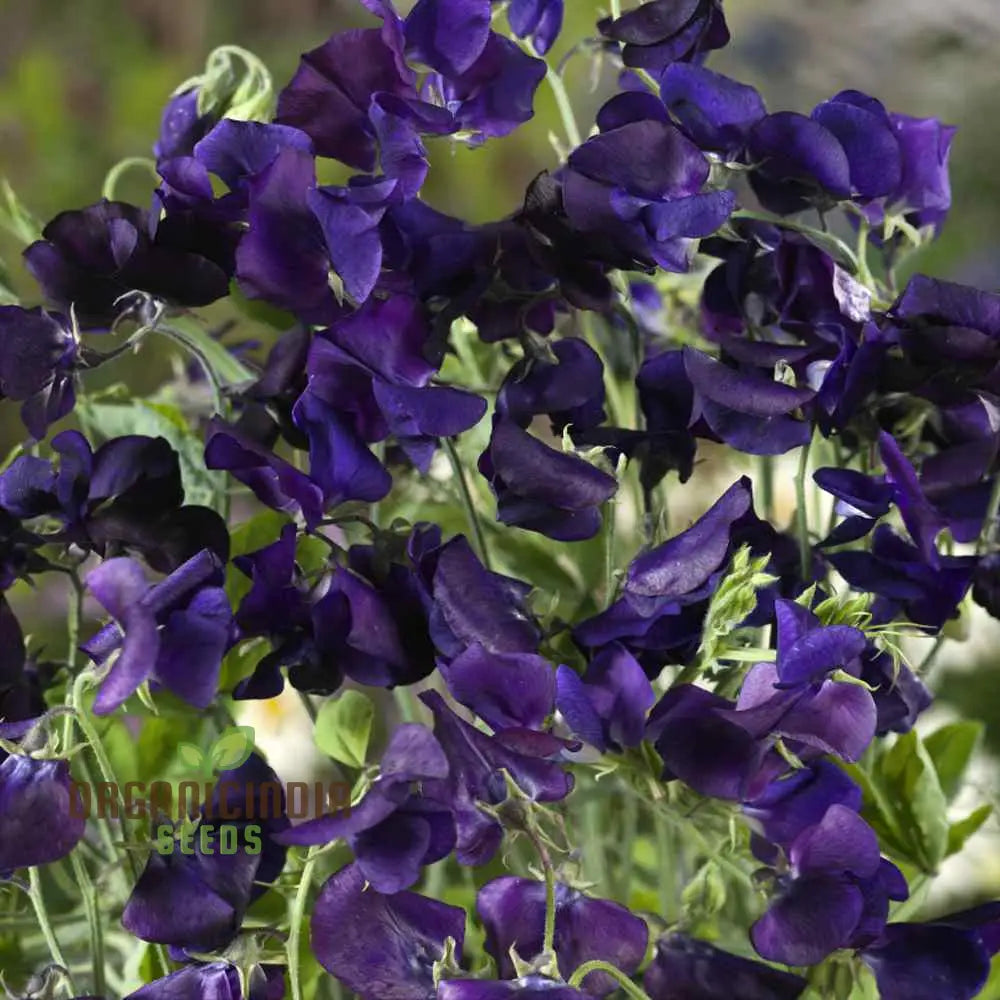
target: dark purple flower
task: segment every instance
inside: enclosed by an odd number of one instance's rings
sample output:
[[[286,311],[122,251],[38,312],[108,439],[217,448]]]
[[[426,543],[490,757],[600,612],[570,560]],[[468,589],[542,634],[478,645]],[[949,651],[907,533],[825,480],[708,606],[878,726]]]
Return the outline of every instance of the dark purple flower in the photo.
[[[623,592],[630,604],[637,609],[664,604],[700,589],[719,567],[729,551],[731,526],[753,508],[749,480],[743,478],[733,484],[694,525],[633,561],[627,571]]]
[[[642,68],[657,76],[673,62],[701,62],[709,51],[724,47],[730,38],[723,11],[722,0],[651,0],[625,12],[617,20],[605,19],[597,25],[604,36],[624,44],[622,58],[626,66]]]
[[[605,961],[630,976],[636,972],[645,954],[648,936],[646,923],[617,902],[590,897],[559,882],[556,887],[555,935],[553,945],[560,970],[566,977],[586,962],[597,960]],[[516,974],[510,952],[513,948],[522,960],[530,962],[542,952],[546,904],[546,890],[544,882],[504,875],[484,885],[478,892],[476,908],[486,932],[486,949],[497,963],[499,976],[512,979]],[[594,996],[604,996],[618,988],[615,981],[603,973],[591,973],[581,984],[582,991]]]
[[[870,551],[843,551],[829,554],[825,557],[854,589],[871,592],[878,595],[872,610],[877,620],[888,621],[900,614],[906,620],[938,631],[956,613],[958,606],[971,585],[976,559],[972,556],[940,556],[937,567],[928,565],[917,548],[883,524],[878,526],[874,532]]]
[[[762,118],[749,133],[747,153],[750,162],[757,165],[751,176],[751,183],[758,198],[765,207],[780,214],[789,214],[806,208],[812,199],[820,201],[836,201],[849,199],[851,192],[850,164],[847,154],[835,135],[818,121],[795,112],[783,111]]]
[[[102,664],[115,655],[94,702],[94,713],[105,714],[117,708],[147,680],[155,681],[195,707],[207,708],[215,697],[222,658],[232,641],[232,614],[225,591],[221,588],[221,564],[211,552],[204,550],[151,587],[139,563],[125,557],[107,560],[87,575],[87,585],[114,620],[81,647],[95,663]]]
[[[385,42],[385,33],[377,29],[343,31],[333,35],[321,46],[303,55],[297,72],[287,87],[279,94],[276,121],[299,128],[311,137],[318,155],[332,157],[358,170],[372,172],[376,167],[377,150],[374,132],[368,116],[372,96],[377,93],[389,93],[405,97],[413,93],[413,75],[402,62],[401,55]]]
[[[613,290],[606,273],[611,266],[626,268],[633,266],[633,261],[626,259],[596,233],[582,233],[567,215],[563,186],[558,175],[543,171],[528,185],[522,209],[515,217],[514,222],[523,235],[524,251],[540,272],[558,280],[560,293],[568,303],[582,309],[603,310],[612,304]],[[501,339],[491,335],[490,340]]]
[[[498,821],[479,808],[479,804],[498,807],[508,796],[501,770],[505,769],[524,794],[539,802],[561,801],[572,790],[574,779],[560,765],[541,756],[532,756],[506,747],[497,736],[490,736],[458,717],[435,691],[425,691],[419,696],[435,716],[434,734],[444,751],[449,763],[449,776],[443,780],[424,783],[424,793],[449,805],[452,810],[457,831],[456,858],[463,865],[478,865],[487,862],[495,853],[503,839],[503,828]],[[562,747],[557,740],[545,740],[555,747]]]
[[[241,637],[264,636],[270,640],[272,648],[258,663],[252,675],[239,683],[233,692],[236,699],[275,697],[283,688],[281,666],[289,667],[289,681],[299,690],[334,692],[344,679],[340,661],[344,644],[344,635],[350,630],[350,613],[347,598],[340,592],[327,594],[324,587],[304,577],[296,563],[296,532],[294,524],[286,524],[272,545],[234,558],[234,566],[253,580],[251,587],[242,600],[236,614]]]
[[[272,164],[284,149],[294,149],[308,153],[312,153],[312,141],[303,131],[285,125],[227,119],[223,119],[198,142],[193,151],[193,157],[206,171],[222,180],[228,192],[219,200],[229,212],[246,209],[250,188],[250,180]]]
[[[881,479],[868,476],[856,470],[839,468],[820,468],[813,473],[814,480],[823,490],[836,498],[836,512],[845,516],[845,520],[838,525],[823,542],[823,546],[834,546],[855,540],[868,534],[874,527],[877,519],[888,514],[894,495],[893,486]]]
[[[483,398],[454,388],[429,384],[441,360],[436,354],[426,311],[415,298],[397,294],[385,300],[369,300],[360,310],[340,321],[315,339],[309,352],[307,389],[293,410],[293,419],[309,438],[312,475],[333,503],[346,499],[380,500],[392,483],[388,473],[369,451],[367,445],[392,435],[419,470],[427,472],[438,438],[454,436],[477,423],[487,408]]]
[[[558,666],[556,705],[572,733],[601,750],[638,746],[643,741],[647,714],[655,701],[655,693],[640,664],[621,644],[613,643],[600,650],[588,664],[582,678],[566,665]]]
[[[529,584],[488,571],[475,554],[464,536],[459,535],[442,544],[439,528],[417,525],[409,541],[409,553],[421,580],[430,610],[430,633],[436,647],[445,658],[453,658],[473,643],[480,643],[487,651],[503,653],[534,653],[538,649],[540,633],[527,608],[526,599],[531,589]]]
[[[27,723],[41,716],[46,710],[43,687],[44,673],[35,664],[28,660],[22,631],[19,623],[6,598],[0,594],[0,718],[4,725],[15,723]],[[0,750],[0,761],[7,752]]]
[[[121,916],[124,927],[142,940],[169,945],[183,952],[202,952],[224,948],[237,935],[248,905],[266,891],[266,884],[275,880],[284,868],[286,848],[274,838],[287,828],[284,793],[275,773],[255,753],[237,769],[219,773],[210,801],[201,804],[200,818],[215,834],[204,851],[201,836],[194,835],[191,853],[185,853],[177,842],[168,854],[153,850]],[[223,852],[219,846],[227,842],[235,844],[235,850]]]
[[[58,860],[70,853],[83,836],[85,824],[83,806],[79,793],[71,779],[68,761],[55,759],[38,759],[18,753],[10,753],[0,764],[0,873],[8,873],[21,867],[38,866]]]
[[[763,740],[769,733],[802,744],[802,754],[831,753],[851,762],[857,761],[871,743],[876,731],[877,711],[872,694],[864,687],[849,681],[839,681],[821,676],[789,687],[783,682],[773,663],[759,663],[747,674],[734,712],[728,717],[755,737]],[[856,671],[861,668],[856,661],[851,668]]]
[[[862,794],[860,789],[844,770],[826,759],[819,759],[806,767],[792,770],[769,784],[763,791],[750,800],[743,803],[743,814],[750,822],[752,828],[773,844],[786,848],[806,829],[820,823],[830,805],[839,804],[858,813],[862,803]]]
[[[979,994],[989,975],[991,958],[1000,948],[1000,905],[994,902],[920,924],[912,923],[889,924],[875,941],[861,951],[861,957],[875,974],[880,996],[884,1000],[970,1000]]]
[[[46,539],[75,545],[103,554],[124,549],[140,553],[153,569],[168,573],[206,547],[224,561],[228,558],[229,536],[222,518],[210,508],[183,504],[183,489],[178,455],[164,439],[131,434],[109,440],[93,451],[84,437],[77,431],[65,431],[52,438],[52,448],[59,456],[58,464],[31,456],[20,456],[0,476],[0,506],[22,520],[47,515],[62,521],[63,529]]]
[[[812,431],[810,423],[795,416],[795,412],[814,398],[816,392],[808,386],[798,387],[786,385],[757,371],[740,371],[687,346],[683,351],[685,373],[693,388],[692,423],[702,420],[711,435],[741,452],[759,455],[777,455],[808,444]]]
[[[647,733],[664,763],[663,780],[679,779],[702,795],[733,801],[755,798],[771,779],[776,762],[767,737],[759,738],[739,723],[731,701],[695,685],[683,684],[669,690],[650,713]]]
[[[902,176],[902,159],[900,145],[888,113],[881,102],[858,91],[847,90],[820,104],[813,111],[811,117],[834,135],[844,150],[849,164],[849,175],[852,192],[864,200],[887,196],[898,189]]]
[[[889,898],[906,898],[906,886],[898,870],[880,858],[878,840],[871,828],[848,806],[831,804],[820,822],[799,834],[788,848],[789,875],[779,878],[780,891],[766,913],[751,927],[751,940],[763,958],[788,965],[815,965],[838,948],[849,947],[861,936],[866,936],[886,918]]]
[[[1000,618],[1000,553],[994,553],[985,556],[978,561],[973,577],[972,597],[974,601],[994,618]]]
[[[79,346],[70,324],[64,316],[48,313],[40,308],[26,310],[16,306],[0,306],[0,397],[22,402],[21,417],[30,433],[37,439],[44,438],[49,424],[58,420],[71,411],[75,402],[74,372],[78,361]]]
[[[898,186],[887,199],[887,206],[896,211],[902,211],[912,224],[920,228],[931,226],[939,230],[951,207],[951,193],[948,164],[951,145],[956,131],[955,127],[944,125],[936,118],[920,119],[892,112],[889,117],[900,147],[902,169]]]
[[[236,273],[241,288],[248,297],[263,299],[279,307],[293,312],[307,322],[320,323],[334,320],[342,311],[335,298],[329,282],[330,259],[323,229],[311,206],[316,188],[315,163],[311,153],[299,148],[288,147],[281,150],[272,162],[249,181],[249,227],[236,250]]]
[[[661,104],[655,113],[649,105],[636,103],[636,95],[624,94],[612,99],[598,114],[598,123],[602,130],[571,153],[565,170],[561,173],[563,206],[570,225],[586,237],[601,233],[610,250],[626,267],[649,270],[657,265],[671,271],[687,271],[695,239],[710,236],[726,221],[736,201],[729,191],[701,191],[709,175],[709,164],[701,152],[670,121]],[[622,266],[608,259],[610,266]]]
[[[397,180],[357,177],[342,187],[321,187],[308,194],[308,202],[322,229],[332,266],[341,279],[346,293],[354,302],[363,303],[368,299],[379,277],[383,259],[383,248],[380,224],[397,190]]]
[[[0,506],[0,592],[7,590],[18,579],[30,580],[33,574],[45,571],[50,565],[47,559],[38,552],[45,541],[43,537],[26,529],[18,518]]]
[[[685,370],[683,352],[671,349],[649,357],[643,363],[636,377],[639,401],[646,423],[647,445],[642,457],[641,478],[644,489],[651,490],[669,471],[676,471],[681,482],[686,482],[693,471],[697,443],[689,427],[694,403],[692,386]]]
[[[323,967],[364,1000],[431,1000],[436,993],[433,977],[433,963],[443,958],[447,939],[452,938],[460,958],[467,916],[463,910],[409,891],[386,895],[365,888],[365,878],[358,866],[352,863],[335,874],[323,886],[313,910],[311,924],[312,948]]]
[[[602,360],[586,342],[578,338],[565,338],[550,344],[551,356],[528,354],[510,369],[497,395],[497,413],[523,427],[528,427],[534,417],[543,414],[549,416],[553,433],[560,434],[569,425],[575,430],[589,428],[602,423],[605,418],[604,405],[605,394]]]
[[[600,530],[601,520],[600,505],[609,500],[618,489],[615,477],[597,468],[576,455],[556,450],[546,445],[510,420],[496,418],[488,447],[480,456],[479,470],[486,477],[497,500],[497,519],[503,523],[516,525],[561,541],[578,541],[592,537]]]
[[[159,136],[153,147],[153,155],[158,161],[191,155],[197,142],[210,130],[216,120],[216,116],[209,112],[199,115],[198,110],[199,90],[196,86],[171,95],[162,112]]]
[[[154,980],[128,995],[127,1000],[281,1000],[285,991],[284,974],[279,966],[254,965],[247,979],[248,992],[245,998],[242,991],[240,971],[237,966],[224,961],[186,965],[161,979]]]
[[[737,996],[742,1000],[796,1000],[807,987],[806,980],[796,975],[727,952],[679,932],[669,934],[657,940],[655,956],[643,975],[643,987],[652,1000],[728,1000]]]
[[[605,611],[576,625],[573,636],[584,647],[595,649],[617,640],[636,653],[641,650],[669,655],[674,663],[693,653],[701,639],[701,627],[708,600],[733,549],[734,526],[753,514],[749,479],[742,479],[733,484],[699,520],[687,530],[634,560],[627,572],[621,597]]]
[[[122,310],[115,300],[136,289],[177,306],[204,306],[228,294],[229,276],[222,265],[204,254],[196,244],[188,244],[183,233],[158,226],[143,209],[121,202],[103,201],[79,210],[62,212],[44,227],[41,239],[24,250],[25,265],[41,285],[48,300],[66,312],[71,308],[83,328],[110,326]]]
[[[557,676],[546,658],[532,653],[491,653],[475,642],[452,661],[440,664],[440,669],[451,695],[495,730],[518,727],[540,729],[554,709]]]
[[[888,732],[904,733],[913,728],[917,718],[932,703],[932,695],[923,682],[905,663],[896,662],[891,655],[869,646],[862,658],[862,667],[860,679],[876,689],[872,692],[877,711],[876,735],[883,735]]]
[[[540,55],[544,55],[550,48],[561,30],[564,11],[564,0],[512,0],[507,11],[508,20],[512,33],[519,38],[530,38],[535,51]]]
[[[419,0],[405,20],[405,36],[408,53],[419,62],[432,67],[439,72],[454,77],[465,73],[482,54],[490,35],[490,0]]]
[[[455,845],[455,831],[450,812],[446,806],[420,794],[419,783],[444,779],[448,773],[448,760],[432,734],[425,727],[415,724],[403,724],[396,729],[381,761],[379,776],[365,796],[346,813],[324,815],[296,826],[277,836],[279,843],[302,845],[329,843],[339,838],[345,839],[354,851],[356,867],[375,892],[392,894],[407,889],[418,880],[423,866],[447,856]]]
[[[760,95],[754,88],[692,63],[676,62],[669,66],[660,78],[660,95],[664,103],[686,135],[701,149],[720,153],[735,160],[745,145],[749,131],[767,112]]]
[[[450,131],[472,132],[472,142],[477,143],[489,138],[505,136],[533,117],[533,102],[535,93],[545,76],[546,70],[544,62],[525,53],[515,42],[491,31],[481,54],[467,70],[457,75],[441,73],[426,80],[423,86],[424,94],[452,111],[454,123]]]

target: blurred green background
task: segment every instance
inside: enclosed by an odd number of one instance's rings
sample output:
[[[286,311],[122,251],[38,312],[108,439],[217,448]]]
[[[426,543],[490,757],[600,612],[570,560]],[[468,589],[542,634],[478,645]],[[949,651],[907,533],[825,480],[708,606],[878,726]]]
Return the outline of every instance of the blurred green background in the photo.
[[[374,22],[355,0],[0,0],[0,176],[6,176],[27,207],[43,222],[63,209],[80,207],[99,199],[105,172],[122,157],[149,154],[164,101],[179,82],[201,71],[208,53],[220,43],[236,43],[257,52],[270,67],[278,90],[294,71],[300,51],[317,46],[334,30]],[[995,289],[1000,283],[1000,175],[996,168],[1000,137],[994,124],[1000,74],[998,0],[822,0],[732,0],[726,8],[734,39],[732,47],[712,57],[712,66],[759,86],[771,109],[805,110],[842,89],[853,88],[877,95],[894,111],[937,117],[960,127],[951,158],[955,208],[940,240],[914,262],[920,269]],[[476,221],[501,216],[517,208],[529,178],[556,160],[549,135],[563,133],[550,92],[540,89],[535,119],[509,138],[472,151],[442,140],[432,147],[433,168],[423,194],[435,207]],[[1000,634],[977,617],[968,643],[950,644],[937,682],[945,706],[987,722],[987,746],[1000,756]],[[614,72],[607,65],[595,72],[586,54],[569,61],[566,77],[585,134],[597,107],[615,88]],[[590,35],[607,2],[567,0],[567,25],[550,58],[558,61],[575,41]],[[114,375],[140,393],[151,389],[164,369],[144,356],[117,367]],[[37,300],[12,239],[0,232],[0,253],[27,305]],[[139,172],[126,176],[119,195],[145,205],[150,195],[149,179]],[[21,436],[14,406],[0,408],[0,438],[9,442]],[[982,869],[961,881],[975,893],[1000,880],[1000,871]],[[989,792],[996,786],[991,765],[983,776]],[[997,868],[997,852],[990,845],[985,854]]]

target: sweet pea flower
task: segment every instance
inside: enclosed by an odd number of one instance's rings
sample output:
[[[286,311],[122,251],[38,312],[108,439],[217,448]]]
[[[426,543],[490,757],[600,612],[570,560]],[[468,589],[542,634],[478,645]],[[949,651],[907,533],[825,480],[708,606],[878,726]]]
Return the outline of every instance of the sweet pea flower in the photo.
[[[307,821],[277,835],[276,840],[281,844],[310,845],[326,844],[343,837],[353,849],[357,869],[375,892],[391,894],[410,888],[419,878],[423,867],[448,855],[455,845],[455,828],[448,806],[416,791],[421,783],[447,778],[450,764],[439,744],[426,728],[417,724],[403,724],[396,729],[380,763],[379,777],[365,796],[344,815],[326,815]]]
[[[465,911],[410,891],[386,894],[364,889],[365,879],[357,865],[351,864],[332,875],[322,888],[313,909],[311,921],[312,948],[322,966],[363,1000],[429,1000],[435,993],[433,964],[444,957],[446,941],[452,939],[460,958],[465,928]]]
[[[184,853],[177,844],[165,855],[154,849],[126,904],[121,920],[127,930],[142,940],[170,945],[177,957],[225,948],[238,933],[247,907],[265,892],[267,883],[274,881],[284,868],[286,849],[275,837],[288,827],[283,790],[276,802],[271,791],[281,786],[276,775],[257,754],[253,754],[237,768],[221,772],[214,785],[212,801],[202,804],[199,815],[204,822],[211,823],[220,841],[226,827],[234,830],[237,847],[234,853],[223,853],[215,843],[204,852],[201,837],[194,837],[193,853]],[[252,843],[247,834],[254,833],[258,843]]]
[[[708,943],[694,939],[683,933],[674,932],[657,940],[655,956],[644,973],[643,987],[652,1000],[728,1000],[732,997],[739,997],[743,1000],[797,1000],[806,989],[808,983],[801,977],[752,960],[728,953]]]
[[[86,575],[87,586],[115,620],[80,647],[98,665],[112,661],[94,700],[94,713],[106,714],[117,708],[147,680],[163,685],[190,704],[206,709],[215,697],[222,658],[233,639],[232,612],[221,582],[221,564],[213,554],[204,549],[157,584],[150,586],[140,565],[132,559],[121,557],[107,560]]]
[[[608,18],[599,23],[598,28],[605,37],[623,43],[622,57],[626,66],[646,69],[656,76],[673,62],[701,62],[709,51],[724,47],[731,40],[720,0],[650,0],[624,13],[615,20]]]
[[[602,960],[630,976],[636,972],[645,954],[649,931],[644,921],[630,913],[626,907],[612,901],[590,897],[559,882],[556,887],[555,933],[553,947],[561,970],[567,975],[588,961]],[[496,962],[500,976],[506,979],[516,975],[511,955],[512,949],[523,961],[529,961],[542,951],[546,892],[544,883],[532,879],[503,876],[489,882],[478,891],[476,908],[486,930],[486,949]],[[604,973],[594,972],[585,977],[580,985],[581,991],[592,996],[605,996],[618,988],[618,984]]]
[[[22,402],[21,418],[31,435],[37,439],[43,439],[49,425],[67,415],[75,404],[75,371],[79,363],[79,345],[70,321],[64,316],[37,308],[28,310],[17,306],[0,306],[0,397]]]
[[[0,764],[0,873],[8,874],[19,868],[40,866],[63,858],[71,852],[83,836],[85,825],[83,806],[80,795],[71,778],[68,761],[59,759],[43,759],[16,752],[7,755]]]

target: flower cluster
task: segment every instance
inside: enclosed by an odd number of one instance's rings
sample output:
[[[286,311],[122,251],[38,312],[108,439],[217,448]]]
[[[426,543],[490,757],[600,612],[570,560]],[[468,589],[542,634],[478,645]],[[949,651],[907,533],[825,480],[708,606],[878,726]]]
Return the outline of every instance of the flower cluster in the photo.
[[[874,97],[846,89],[806,113],[768,110],[755,89],[703,65],[730,38],[721,0],[650,0],[601,20],[588,47],[621,71],[589,134],[581,137],[559,70],[544,61],[561,32],[563,0],[419,0],[404,18],[389,0],[361,0],[375,24],[337,33],[306,54],[279,93],[251,54],[226,46],[168,100],[151,163],[158,179],[147,208],[107,199],[57,215],[23,251],[43,304],[0,306],[0,395],[18,402],[27,442],[0,470],[0,587],[70,581],[69,654],[40,663],[5,595],[0,604],[0,880],[28,891],[52,962],[27,994],[50,997],[60,975],[77,997],[82,965],[66,961],[46,909],[47,867],[68,857],[86,902],[93,994],[117,989],[135,998],[301,999],[334,982],[364,1000],[570,1000],[624,993],[647,1000],[792,1000],[814,987],[830,998],[966,1000],[981,990],[1000,942],[1000,903],[915,923],[912,891],[989,818],[988,805],[951,824],[947,812],[975,742],[961,723],[925,737],[913,729],[931,690],[900,652],[903,633],[936,639],[971,600],[1000,617],[1000,422],[993,376],[1000,357],[1000,296],[918,274],[897,290],[900,262],[946,223],[951,127],[889,111]],[[302,815],[260,752],[215,759],[212,787],[181,816],[131,810],[114,768],[137,779],[182,778],[175,737],[202,742],[249,702],[278,697],[288,684],[310,713],[316,742],[352,787],[350,808]],[[555,88],[568,144],[504,218],[476,225],[438,211],[421,198],[434,143],[491,144],[530,120],[543,82]],[[212,404],[172,386],[150,401],[88,386],[87,375],[160,333],[197,363]],[[710,442],[756,465],[669,536],[667,516]],[[262,343],[227,344],[194,310],[228,298],[255,318]],[[108,886],[115,940],[143,942],[113,980],[92,871]],[[798,452],[797,509],[790,524],[775,514],[775,462]],[[100,816],[87,816],[77,782],[101,779]],[[329,185],[333,160],[347,180]]]

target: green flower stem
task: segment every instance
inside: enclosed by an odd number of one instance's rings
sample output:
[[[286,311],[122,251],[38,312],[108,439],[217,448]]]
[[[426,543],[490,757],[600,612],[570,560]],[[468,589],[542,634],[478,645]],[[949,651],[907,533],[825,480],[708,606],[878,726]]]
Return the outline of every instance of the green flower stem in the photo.
[[[75,849],[69,856],[74,875],[82,895],[90,932],[90,949],[92,965],[94,994],[101,997],[105,994],[105,972],[103,930],[97,906],[97,893],[89,872]]]
[[[286,946],[288,976],[292,1000],[302,1000],[302,993],[300,963],[300,951],[301,929],[305,916],[307,901],[319,853],[319,848],[310,846],[300,876],[299,884],[290,908],[290,923]]]
[[[89,712],[83,702],[83,692],[92,680],[92,674],[88,671],[82,671],[73,683],[70,696],[75,718],[85,739],[94,755],[103,781],[109,783],[116,791],[119,819],[124,845],[123,849],[127,868],[134,882],[138,881],[140,872],[131,848],[131,831],[120,786],[117,780],[113,767]],[[165,949],[162,945],[150,945],[164,975],[169,973],[170,968]],[[129,891],[126,877],[126,893]]]
[[[916,669],[917,675],[923,679],[926,680],[928,674],[934,665],[947,640],[947,636],[943,633],[939,633],[936,637],[930,649],[927,654]]]
[[[803,579],[808,579],[811,562],[811,548],[809,536],[808,511],[806,502],[805,481],[808,465],[811,440],[801,447],[798,469],[795,482],[796,498],[796,514],[797,532],[800,551],[800,567]]]
[[[667,879],[666,873],[676,871],[671,846],[670,833],[666,819],[658,809],[654,815],[654,823],[657,865],[660,876],[657,880],[657,890],[660,915],[666,920],[670,921],[670,913],[674,902]]]
[[[540,835],[528,824],[524,829],[526,834],[533,844],[543,868],[546,892],[546,900],[543,937],[542,954],[552,956],[552,961],[556,962],[554,943],[556,915],[556,882],[555,871],[548,850]]]
[[[441,443],[447,455],[452,467],[467,520],[479,551],[479,555],[484,565],[488,570],[492,570],[491,561],[482,528],[461,460],[453,440],[449,438],[440,438]]]
[[[30,867],[29,872],[29,894],[36,916],[38,925],[43,935],[53,962],[64,969],[70,981],[71,991],[75,996],[76,992],[69,971],[69,967],[56,937],[44,901],[38,867]]]
[[[78,676],[72,685],[71,703],[75,711],[74,716],[95,757],[103,781],[110,784],[116,791],[120,825],[124,842],[129,843],[130,829],[115,772],[100,737],[87,709],[83,703],[83,693],[92,679],[92,675],[85,671]],[[126,849],[125,854],[130,871],[134,879],[138,879],[139,871],[132,853]]]
[[[296,689],[299,698],[312,723],[315,724],[318,714],[317,709],[310,695],[303,691]]]
[[[775,519],[774,502],[774,468],[771,456],[759,456],[758,460],[760,475],[761,497],[761,504],[766,518],[773,523]]]
[[[155,161],[148,157],[138,156],[129,156],[116,163],[107,173],[102,187],[102,197],[110,201],[115,200],[118,182],[123,175],[132,169],[142,169],[159,184],[160,178],[158,174]]]
[[[602,972],[612,977],[628,995],[636,1000],[650,1000],[649,996],[626,975],[618,968],[600,959],[586,962],[578,967],[571,976],[567,985],[574,988],[579,988],[585,977],[594,972]]]
[[[84,589],[74,569],[68,575],[72,592],[72,598],[68,604],[67,631],[67,644],[66,663],[71,672],[75,668],[79,641],[79,633],[81,624]]]
[[[623,901],[628,904],[630,899],[634,865],[634,848],[636,841],[638,825],[638,806],[633,796],[622,796],[621,806],[622,817],[621,869],[620,876]]]
[[[613,603],[615,595],[615,541],[617,508],[613,497],[604,506],[604,540],[605,584],[604,593],[605,605],[609,607]]]
[[[546,66],[546,80],[554,96],[566,136],[571,150],[581,146],[582,139],[572,106],[562,77],[552,67]]]
[[[995,539],[996,533],[996,523],[1000,506],[1000,475],[997,475],[994,480],[979,538],[976,545],[976,555],[982,555],[988,552]]]

